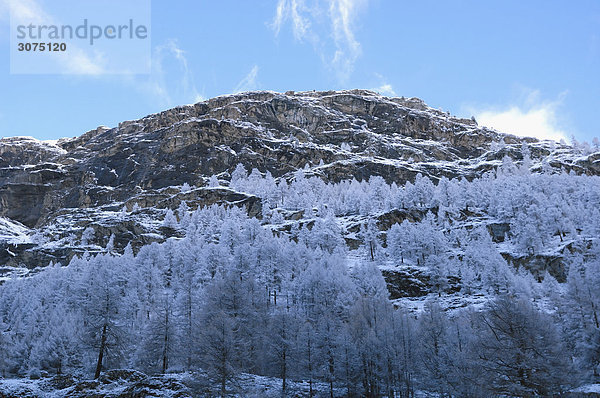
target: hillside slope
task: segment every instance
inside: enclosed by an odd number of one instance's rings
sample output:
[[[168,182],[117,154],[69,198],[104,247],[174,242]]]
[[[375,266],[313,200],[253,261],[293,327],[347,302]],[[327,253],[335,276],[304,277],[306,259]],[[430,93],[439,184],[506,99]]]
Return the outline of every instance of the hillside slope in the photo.
[[[271,174],[276,179],[292,180],[294,171],[302,168],[307,176],[318,176],[329,183],[350,179],[367,180],[372,176],[381,176],[389,183],[403,184],[421,174],[436,182],[440,177],[472,179],[498,167],[506,155],[518,162],[523,159],[522,148],[526,146],[532,160],[531,169],[537,172],[544,167],[595,175],[600,173],[600,153],[586,154],[565,145],[502,134],[478,126],[473,120],[461,119],[429,107],[417,98],[388,98],[366,90],[334,92],[252,92],[214,98],[194,105],[179,107],[133,121],[124,122],[113,128],[100,127],[75,138],[44,142],[25,137],[3,138],[0,142],[0,216],[11,232],[0,236],[0,265],[24,270],[47,265],[50,261],[66,263],[75,253],[102,251],[113,233],[115,248],[120,251],[130,242],[136,250],[143,245],[162,241],[178,232],[163,228],[161,221],[167,209],[175,210],[183,200],[191,209],[212,204],[233,204],[246,207],[251,216],[261,216],[261,200],[227,188],[206,190],[211,175],[227,181],[237,164]],[[182,192],[184,184],[194,188]]]

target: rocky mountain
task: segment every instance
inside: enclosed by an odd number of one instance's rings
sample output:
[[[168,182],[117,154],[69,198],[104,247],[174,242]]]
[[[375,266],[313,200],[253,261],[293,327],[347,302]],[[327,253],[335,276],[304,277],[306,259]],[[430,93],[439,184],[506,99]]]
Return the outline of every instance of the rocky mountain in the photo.
[[[473,179],[499,166],[505,156],[521,162],[525,146],[532,160],[531,169],[553,168],[591,175],[600,175],[600,153],[584,153],[567,145],[503,134],[478,125],[474,119],[462,119],[429,107],[418,98],[388,98],[367,90],[317,92],[252,92],[218,97],[192,105],[178,107],[137,120],[123,122],[114,128],[99,127],[78,137],[46,142],[26,137],[3,138],[0,142],[0,267],[0,276],[19,275],[52,262],[66,263],[76,253],[104,251],[112,234],[114,250],[121,251],[130,242],[135,250],[143,245],[181,235],[182,231],[164,226],[162,221],[168,209],[176,209],[183,201],[190,209],[213,204],[228,204],[244,207],[251,216],[261,217],[261,198],[225,186],[233,170],[239,162],[249,170],[256,168],[262,173],[270,172],[275,179],[293,180],[295,170],[303,168],[306,174],[334,182],[351,179],[365,180],[372,176],[381,176],[389,183],[403,184],[421,174],[436,182],[440,177]],[[214,175],[222,182],[220,188],[209,187],[209,178]],[[391,225],[384,215],[379,225]]]
[[[0,397],[275,396],[593,396],[600,385],[600,151],[584,143],[566,144],[505,135],[431,108],[418,99],[386,98],[368,90],[335,92],[253,92],[221,97],[53,142],[17,137],[0,140]]]

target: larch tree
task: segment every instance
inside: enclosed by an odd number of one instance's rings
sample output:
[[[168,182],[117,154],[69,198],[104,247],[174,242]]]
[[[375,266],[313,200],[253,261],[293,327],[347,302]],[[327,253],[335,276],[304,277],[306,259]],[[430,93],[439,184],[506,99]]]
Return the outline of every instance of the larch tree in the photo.
[[[110,255],[97,256],[95,261],[90,261],[84,269],[78,284],[82,315],[82,326],[85,344],[96,353],[94,378],[98,378],[108,359],[114,359],[118,361],[118,355],[123,349],[124,332],[122,319],[126,312],[125,297],[124,291],[127,287],[127,280],[123,279],[118,266],[118,259]]]

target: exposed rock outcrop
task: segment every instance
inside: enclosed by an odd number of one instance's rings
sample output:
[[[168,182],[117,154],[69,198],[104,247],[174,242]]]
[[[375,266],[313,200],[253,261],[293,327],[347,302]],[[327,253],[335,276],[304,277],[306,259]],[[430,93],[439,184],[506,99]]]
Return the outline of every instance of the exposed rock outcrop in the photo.
[[[276,178],[292,179],[294,171],[307,166],[306,173],[331,181],[355,178],[361,180],[374,176],[399,184],[411,181],[420,173],[436,180],[444,176],[473,178],[500,165],[504,156],[522,159],[521,146],[527,143],[535,169],[543,164],[580,173],[600,174],[598,155],[583,156],[565,145],[502,134],[478,125],[473,120],[459,118],[429,107],[417,98],[388,98],[366,90],[315,92],[254,92],[218,97],[193,105],[178,107],[137,120],[124,122],[113,128],[99,127],[78,137],[46,142],[24,137],[0,139],[0,218],[19,227],[17,239],[9,233],[0,233],[0,265],[29,267],[44,266],[49,262],[66,262],[76,253],[102,251],[111,235],[115,235],[115,250],[120,251],[130,242],[135,250],[144,244],[180,236],[180,232],[163,228],[161,222],[167,209],[175,210],[183,201],[192,209],[217,203],[242,207],[252,216],[262,217],[260,198],[224,188],[207,188],[211,174],[227,179],[238,163],[270,173]],[[420,218],[423,214],[404,214],[399,210],[380,218],[379,227],[384,230],[395,222]],[[493,226],[491,231],[497,241],[502,240],[503,226]],[[93,230],[91,241],[83,243],[82,234],[88,227]],[[192,188],[182,190],[186,183]]]

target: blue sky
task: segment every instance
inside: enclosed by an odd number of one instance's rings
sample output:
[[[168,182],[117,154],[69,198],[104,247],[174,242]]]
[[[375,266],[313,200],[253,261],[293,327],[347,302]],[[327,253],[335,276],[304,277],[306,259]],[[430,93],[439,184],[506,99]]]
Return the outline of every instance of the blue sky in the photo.
[[[475,115],[480,123],[508,132],[555,138],[574,136],[581,141],[600,135],[600,0],[558,1],[516,1],[446,0],[442,1],[362,0],[151,1],[152,72],[148,74],[112,75],[94,71],[88,75],[10,75],[9,60],[9,11],[53,14],[52,0],[0,0],[0,136],[28,135],[41,139],[77,136],[100,125],[114,126],[121,121],[134,119],[178,105],[229,93],[248,90],[320,90],[361,88],[374,89],[386,95],[421,97],[431,106],[462,116]]]

